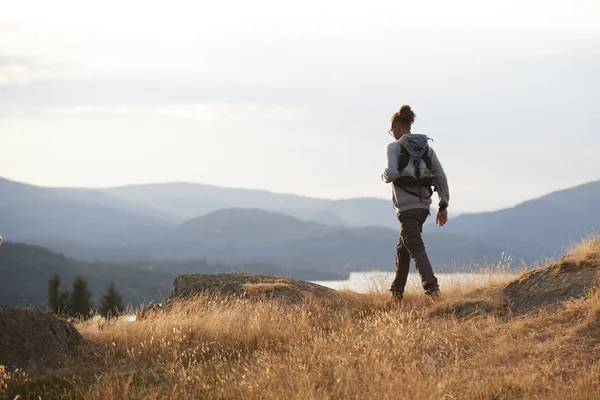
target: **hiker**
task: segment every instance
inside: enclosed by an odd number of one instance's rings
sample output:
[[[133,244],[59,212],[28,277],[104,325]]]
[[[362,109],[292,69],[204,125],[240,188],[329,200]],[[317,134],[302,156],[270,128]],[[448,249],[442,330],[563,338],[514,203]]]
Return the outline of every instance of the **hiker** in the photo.
[[[400,225],[400,239],[397,246],[396,263],[396,275],[390,289],[392,301],[399,302],[403,296],[412,258],[419,273],[425,293],[435,299],[440,296],[439,286],[424,246],[421,234],[423,225],[430,214],[433,191],[437,191],[439,199],[436,224],[441,227],[448,221],[449,190],[447,178],[435,152],[428,144],[429,138],[425,135],[411,133],[411,128],[416,116],[409,105],[403,105],[400,110],[392,115],[390,134],[396,139],[387,146],[387,167],[380,176],[385,183],[393,183],[392,200]]]

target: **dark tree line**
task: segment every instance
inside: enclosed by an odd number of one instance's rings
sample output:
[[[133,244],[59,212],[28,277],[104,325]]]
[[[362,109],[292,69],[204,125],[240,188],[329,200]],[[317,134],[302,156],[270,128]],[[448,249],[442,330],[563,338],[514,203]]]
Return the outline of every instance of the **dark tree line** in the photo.
[[[62,284],[60,276],[55,275],[48,281],[48,307],[53,313],[77,317],[86,317],[94,312],[92,294],[88,287],[88,283],[81,276],[77,276],[73,283],[71,291],[67,286]],[[100,306],[98,310],[100,314],[107,317],[122,312],[124,308],[122,296],[117,290],[113,281],[111,281],[106,291],[101,297],[100,302]]]

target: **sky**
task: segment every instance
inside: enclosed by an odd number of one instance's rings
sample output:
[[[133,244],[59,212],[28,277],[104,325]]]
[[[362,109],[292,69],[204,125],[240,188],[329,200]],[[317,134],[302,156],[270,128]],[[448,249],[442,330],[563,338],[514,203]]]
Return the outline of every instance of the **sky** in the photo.
[[[449,178],[452,209],[457,212],[493,210],[511,206],[546,193],[600,179],[600,111],[600,1],[531,0],[511,1],[432,0],[426,1],[271,1],[106,1],[94,3],[77,1],[0,1],[0,177],[43,186],[102,187],[141,183],[194,182],[230,187],[255,188],[322,198],[391,197],[391,188],[381,182],[391,115],[403,104],[410,104],[418,116],[412,132],[427,134]]]

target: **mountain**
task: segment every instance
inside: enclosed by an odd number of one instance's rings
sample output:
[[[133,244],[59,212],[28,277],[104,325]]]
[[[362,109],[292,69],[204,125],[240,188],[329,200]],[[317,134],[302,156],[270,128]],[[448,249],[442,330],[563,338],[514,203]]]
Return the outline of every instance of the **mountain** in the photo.
[[[345,224],[339,215],[332,211],[323,210],[319,210],[307,220],[310,222],[313,222],[331,226],[344,226]]]
[[[304,221],[287,215],[261,210],[225,209],[186,222],[170,230],[157,244],[139,245],[136,249],[150,260],[170,259],[175,260],[184,260],[203,257],[228,263],[264,263],[277,265],[290,270],[314,269],[321,271],[353,271],[378,269],[393,270],[398,231],[382,227],[351,228],[342,226],[332,226]],[[497,243],[493,240],[481,240],[466,235],[442,233],[431,233],[426,227],[424,236],[432,263],[445,270],[453,270],[472,263],[482,264],[497,261],[503,252],[511,252],[514,256],[531,261],[539,254],[539,249],[531,246],[521,246],[517,243]]]
[[[320,199],[287,194],[275,193],[263,190],[226,188],[201,184],[183,183],[168,183],[164,184],[135,185],[105,189],[103,193],[129,203],[161,210],[169,214],[178,216],[186,220],[208,214],[219,209],[236,208],[259,209],[291,215],[300,219],[327,223],[331,225],[398,227],[391,201],[377,198],[363,198],[336,200]]]
[[[273,193],[265,190],[226,188],[202,184],[184,183],[167,183],[163,184],[132,185],[114,188],[104,189],[103,192],[114,198],[126,201],[132,204],[137,204],[165,211],[178,216],[185,220],[205,215],[223,208],[256,208],[285,213],[298,213],[299,218],[308,217],[313,209],[319,209],[319,206],[328,201],[319,199],[287,194]]]
[[[181,222],[179,218],[166,212],[141,205],[131,204],[105,194],[101,191],[96,189],[80,188],[56,188],[35,186],[9,180],[0,177],[0,207],[16,204],[53,203],[59,202],[82,203],[121,210],[156,219],[174,222]]]
[[[43,188],[10,181],[5,179],[0,179],[0,233],[10,240],[55,247],[66,246],[126,246],[131,243],[153,240],[165,230],[173,226],[173,222],[148,215],[148,209],[130,205],[120,200],[111,198],[103,193],[90,190]]]
[[[165,211],[149,207],[139,204],[131,204],[127,202],[110,196],[97,189],[81,188],[51,188],[47,189],[58,193],[62,196],[67,197],[75,201],[79,201],[83,202],[121,210],[147,217],[173,223],[181,223],[181,217],[169,213]]]
[[[333,274],[356,270],[393,268],[395,246],[398,239],[398,225],[390,201],[375,199],[324,200],[245,189],[230,189],[194,184],[143,185],[109,189],[72,189],[42,188],[0,179],[0,232],[6,239],[41,245],[79,259],[130,263],[143,260],[155,263],[170,260],[181,262],[198,259],[205,259],[233,264],[264,264],[296,271]],[[434,218],[429,218],[424,230],[425,242],[433,263],[449,271],[467,264],[495,263],[504,252],[517,260],[534,261],[546,256],[559,256],[563,245],[598,229],[599,213],[596,207],[600,199],[600,182],[593,182],[528,201],[511,208],[488,213],[466,214],[454,218],[441,230],[433,225]],[[182,215],[188,213],[194,216],[184,221]]]
[[[287,240],[292,240],[300,235],[310,235],[325,230],[332,229],[325,225],[302,221],[294,217],[283,214],[257,209],[250,210],[246,209],[223,209],[186,222],[173,229],[168,236],[168,241],[183,243],[191,242],[208,246],[214,245],[235,246],[263,245],[271,246]]]
[[[17,243],[3,243],[0,252],[0,306],[13,305],[29,305],[40,306],[46,304],[48,280],[56,273],[69,288],[76,276],[80,275],[87,280],[94,297],[94,304],[98,307],[101,294],[105,292],[110,282],[114,281],[125,302],[137,305],[154,301],[161,301],[169,295],[174,278],[180,274],[191,273],[248,272],[258,274],[284,276],[300,279],[345,279],[347,275],[340,273],[326,273],[312,270],[304,271],[289,271],[272,265],[260,264],[231,265],[203,260],[174,261],[153,263],[149,262],[139,262],[126,264],[106,263],[91,263],[75,260],[41,247]]]
[[[600,230],[600,180],[582,185],[548,194],[539,198],[527,201],[513,207],[497,211],[484,213],[464,214],[447,225],[448,231],[472,236],[504,242],[509,239],[534,246],[544,248],[546,252],[555,253],[558,248],[558,253],[562,253],[561,248],[571,242],[579,242],[582,237]]]

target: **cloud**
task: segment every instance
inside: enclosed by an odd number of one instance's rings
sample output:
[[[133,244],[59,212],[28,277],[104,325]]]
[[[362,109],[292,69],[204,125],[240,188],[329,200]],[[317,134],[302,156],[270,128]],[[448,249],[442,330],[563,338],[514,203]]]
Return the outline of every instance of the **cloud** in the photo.
[[[46,78],[50,76],[50,67],[42,65],[31,58],[18,56],[2,56],[0,53],[0,86],[17,85],[27,85],[40,78]]]
[[[23,85],[32,82],[35,78],[41,74],[32,61],[22,57],[9,57],[0,55],[0,86],[5,85]]]
[[[132,113],[133,111],[131,108],[123,105],[77,105],[79,106],[59,107],[51,107],[46,110],[51,113],[84,115],[87,114],[119,114],[123,115]]]
[[[287,121],[296,119],[299,115],[299,111],[293,108],[272,106],[262,106],[257,104],[235,103],[211,102],[212,103],[169,105],[157,108],[155,111],[156,115],[208,122],[217,122],[229,120],[234,116],[236,120],[253,121]]]
[[[266,106],[248,103],[211,102],[196,104],[180,104],[164,105],[150,108],[146,107],[136,108],[125,105],[79,105],[52,107],[46,107],[40,110],[45,114],[69,116],[110,115],[114,116],[135,114],[146,116],[164,117],[204,122],[218,122],[238,120],[257,122],[282,121],[290,121],[298,118],[300,111],[294,108],[275,106]]]
[[[34,75],[29,69],[19,66],[0,66],[0,85],[20,85],[30,83],[33,79]]]

